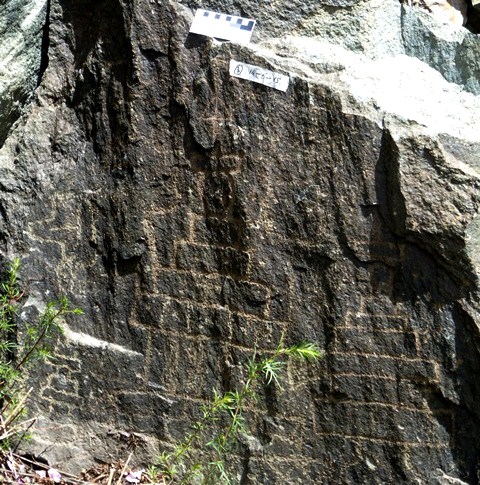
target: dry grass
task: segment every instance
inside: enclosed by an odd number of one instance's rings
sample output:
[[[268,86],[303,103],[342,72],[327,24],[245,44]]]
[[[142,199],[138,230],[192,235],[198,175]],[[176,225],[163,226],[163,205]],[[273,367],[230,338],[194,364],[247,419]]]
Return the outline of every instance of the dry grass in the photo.
[[[135,483],[127,481],[128,476],[131,471],[128,467],[130,457],[126,461],[109,464],[103,464],[85,471],[79,476],[75,476],[64,472],[52,469],[51,467],[41,462],[27,458],[11,451],[0,451],[0,484],[12,484],[73,485],[87,484],[104,485],[121,485]],[[163,482],[154,482],[149,479],[147,475],[142,474],[140,481],[136,482],[142,484],[154,484],[163,485]],[[53,475],[56,479],[51,478],[48,473],[53,470]]]

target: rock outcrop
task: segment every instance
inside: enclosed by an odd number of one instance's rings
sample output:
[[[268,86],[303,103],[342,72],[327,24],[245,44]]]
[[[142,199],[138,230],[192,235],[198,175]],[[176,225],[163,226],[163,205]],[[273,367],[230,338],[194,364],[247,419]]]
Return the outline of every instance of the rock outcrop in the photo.
[[[467,22],[467,14],[468,6],[466,0],[414,0],[405,2],[409,6],[417,6],[431,13],[438,21],[458,26],[464,26]]]
[[[316,340],[327,352],[322,364],[295,374],[295,388],[266,395],[267,416],[256,415],[255,446],[245,445],[238,471],[243,483],[441,483],[447,479],[478,483],[480,473],[479,280],[480,90],[478,76],[480,40],[464,29],[436,23],[435,18],[392,1],[357,2],[348,0],[272,2],[211,0],[208,9],[255,18],[258,23],[251,44],[243,46],[188,34],[194,8],[207,6],[197,1],[51,0],[49,16],[47,69],[42,72],[40,59],[28,83],[42,75],[40,87],[0,150],[1,249],[4,257],[22,256],[30,296],[21,318],[34,314],[50,296],[65,294],[86,312],[83,319],[68,322],[54,362],[31,373],[38,392],[32,409],[40,416],[30,449],[63,468],[77,470],[94,461],[123,457],[135,432],[137,462],[147,460],[185,431],[199,403],[210,398],[212,388],[224,389],[236,383],[235,367],[255,349],[273,349],[284,331],[287,341]],[[228,67],[231,58],[290,75],[290,87],[285,93],[229,76]]]
[[[0,146],[4,141],[11,127],[21,114],[22,108],[31,98],[45,67],[45,59],[42,53],[46,50],[43,33],[46,25],[47,0],[10,0],[0,4]]]

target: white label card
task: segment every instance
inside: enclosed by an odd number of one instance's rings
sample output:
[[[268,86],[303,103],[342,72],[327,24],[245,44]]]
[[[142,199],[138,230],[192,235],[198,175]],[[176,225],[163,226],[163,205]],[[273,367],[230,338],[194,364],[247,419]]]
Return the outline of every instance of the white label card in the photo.
[[[230,66],[229,71],[231,76],[259,83],[285,92],[289,85],[289,76],[288,76],[255,66],[233,60],[230,60]]]
[[[194,19],[190,27],[190,32],[211,37],[228,40],[240,43],[249,43],[256,22],[255,20],[198,9],[196,12]]]

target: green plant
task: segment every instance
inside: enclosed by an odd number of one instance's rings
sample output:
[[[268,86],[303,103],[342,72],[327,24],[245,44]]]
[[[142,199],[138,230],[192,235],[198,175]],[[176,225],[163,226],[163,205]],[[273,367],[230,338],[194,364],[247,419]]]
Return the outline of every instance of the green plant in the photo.
[[[15,376],[14,368],[10,363],[14,356],[14,351],[16,347],[15,328],[15,318],[17,305],[22,296],[17,284],[18,271],[20,266],[20,260],[15,258],[5,272],[5,276],[4,281],[1,285],[0,296],[0,386],[5,383],[10,382]]]
[[[149,465],[145,473],[146,476],[151,483],[154,483],[157,479],[160,473],[160,471],[158,467],[154,465]]]
[[[26,401],[31,391],[22,392],[20,383],[22,372],[35,362],[44,360],[50,356],[50,340],[63,331],[60,325],[60,320],[68,314],[81,314],[82,310],[72,307],[66,298],[62,298],[57,301],[47,303],[46,308],[35,323],[24,323],[23,335],[17,338],[17,311],[24,293],[20,289],[18,283],[18,275],[21,264],[19,258],[14,258],[5,270],[4,281],[0,287],[0,443],[4,448],[10,446],[10,440],[13,436],[17,436],[21,430],[25,430],[34,421],[31,419],[19,422],[19,418],[24,414]]]
[[[202,415],[182,441],[178,442],[171,453],[165,452],[161,455],[155,468],[151,470],[151,475],[158,471],[157,480],[160,476],[165,484],[176,483],[228,484],[233,483],[228,473],[228,456],[242,433],[246,433],[248,429],[244,413],[246,406],[249,402],[258,402],[258,389],[262,384],[275,385],[281,389],[280,381],[288,359],[309,362],[319,359],[322,354],[315,344],[306,342],[286,348],[282,337],[277,348],[270,356],[258,357],[256,351],[243,367],[244,380],[239,389],[220,394],[215,391],[211,403],[202,406]],[[220,422],[224,415],[228,416],[224,425],[209,441],[205,436],[209,428]]]

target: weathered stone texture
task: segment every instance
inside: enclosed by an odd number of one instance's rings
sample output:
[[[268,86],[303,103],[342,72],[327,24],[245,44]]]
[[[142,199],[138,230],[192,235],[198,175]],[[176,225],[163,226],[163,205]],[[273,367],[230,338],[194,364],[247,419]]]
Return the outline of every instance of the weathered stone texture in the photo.
[[[254,17],[260,22],[252,46],[225,45],[187,32],[197,2],[94,0],[51,0],[48,65],[29,112],[1,148],[2,255],[20,254],[25,262],[25,276],[30,279],[27,313],[51,295],[66,294],[85,311],[85,318],[70,321],[67,334],[58,347],[59,358],[31,375],[39,390],[34,409],[41,416],[31,448],[64,468],[79,469],[96,459],[107,460],[126,454],[126,433],[136,433],[138,462],[152,456],[183,432],[213,388],[224,389],[238,382],[238,364],[255,349],[274,349],[283,331],[288,342],[316,340],[327,354],[321,365],[290,371],[285,393],[266,393],[267,415],[253,414],[257,441],[246,441],[239,471],[246,483],[436,483],[445,473],[476,484],[480,475],[478,277],[478,98],[449,84],[428,65],[405,56],[404,48],[380,48],[365,32],[354,38],[327,45],[322,40],[328,14],[351,19],[352,10],[369,2],[263,2],[211,2],[210,8]],[[228,63],[231,58],[291,73],[291,85],[286,94],[228,76]],[[443,112],[396,83],[394,67],[434,97],[444,95]],[[381,25],[399,40],[413,23],[403,28]],[[386,11],[405,12],[398,2],[385,2]],[[297,37],[279,39],[287,28]],[[381,59],[400,54],[389,65]]]
[[[13,124],[22,113],[25,103],[31,99],[34,91],[38,84],[41,72],[46,68],[44,57],[46,46],[43,42],[43,31],[46,21],[47,0],[10,0],[0,3],[0,145],[3,143]],[[42,47],[44,52],[42,56]]]

